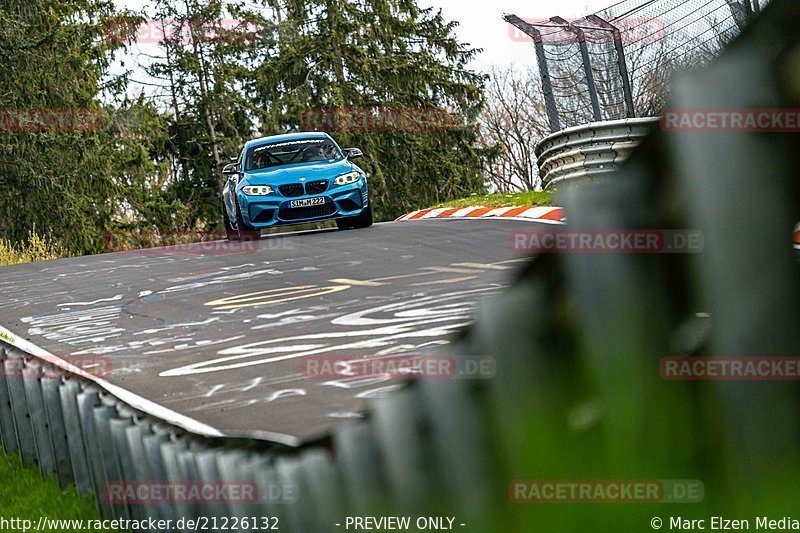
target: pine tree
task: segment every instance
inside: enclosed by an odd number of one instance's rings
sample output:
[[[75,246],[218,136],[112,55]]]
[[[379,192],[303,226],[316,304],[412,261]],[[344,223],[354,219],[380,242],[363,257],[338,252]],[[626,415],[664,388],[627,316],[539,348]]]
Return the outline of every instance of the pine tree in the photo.
[[[466,118],[475,116],[482,105],[483,77],[469,70],[467,64],[478,51],[458,42],[454,35],[456,23],[444,21],[441,12],[418,8],[415,0],[289,0],[272,4],[282,15],[277,49],[266,50],[251,77],[251,88],[257,102],[264,135],[299,129],[303,111],[320,108],[414,110],[417,116],[427,110],[448,110],[460,119],[460,127],[441,131],[410,131],[406,128],[371,132],[362,131],[330,132],[341,144],[361,147],[368,156],[364,163],[370,172],[373,202],[380,217],[393,217],[408,209],[424,206],[479,190],[483,185],[480,167],[480,152],[476,148],[476,126]]]
[[[222,166],[227,163],[226,154],[234,154],[253,129],[252,118],[248,113],[249,103],[242,93],[240,84],[246,70],[241,63],[249,48],[255,46],[255,37],[247,18],[232,19],[233,14],[255,16],[245,10],[232,11],[220,0],[157,0],[155,20],[164,30],[164,37],[160,47],[164,54],[148,65],[148,73],[167,87],[170,106],[170,147],[175,162],[170,189],[173,197],[189,207],[189,228],[216,221],[220,214],[219,199]],[[233,20],[241,24],[237,27],[229,28],[221,23]]]
[[[57,238],[73,250],[94,250],[102,239],[102,229],[112,217],[114,186],[109,174],[115,163],[100,114],[101,110],[97,98],[114,46],[102,40],[102,20],[114,14],[113,2],[100,0],[5,0],[0,11],[0,109],[3,126],[0,130],[0,181],[3,191],[0,195],[0,236],[16,241],[24,239],[33,228]],[[26,127],[16,122],[19,116],[29,122]],[[49,115],[56,121],[46,124]]]

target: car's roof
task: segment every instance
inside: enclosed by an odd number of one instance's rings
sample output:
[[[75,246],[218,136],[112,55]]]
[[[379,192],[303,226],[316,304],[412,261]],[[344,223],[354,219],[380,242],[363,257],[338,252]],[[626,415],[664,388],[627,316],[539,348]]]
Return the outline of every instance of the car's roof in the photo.
[[[250,147],[269,143],[295,141],[305,139],[330,139],[329,135],[323,132],[300,132],[296,133],[284,134],[259,138],[248,141],[245,145],[246,150],[250,148]]]

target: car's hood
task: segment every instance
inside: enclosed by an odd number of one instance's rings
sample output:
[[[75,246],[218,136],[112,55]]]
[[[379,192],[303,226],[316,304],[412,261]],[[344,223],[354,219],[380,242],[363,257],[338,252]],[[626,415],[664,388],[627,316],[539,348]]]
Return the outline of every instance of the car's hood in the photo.
[[[308,181],[330,179],[357,169],[352,163],[345,159],[334,163],[326,162],[301,164],[277,168],[246,172],[241,183],[252,185],[278,185],[297,182],[304,178]]]

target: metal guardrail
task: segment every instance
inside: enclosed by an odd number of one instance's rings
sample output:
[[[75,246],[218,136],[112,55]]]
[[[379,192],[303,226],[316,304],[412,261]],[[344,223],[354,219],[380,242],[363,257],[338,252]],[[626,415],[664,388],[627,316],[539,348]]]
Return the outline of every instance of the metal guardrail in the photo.
[[[658,117],[641,118],[596,122],[559,131],[544,138],[535,148],[541,178],[545,188],[552,188],[565,181],[583,181],[607,176],[615,172],[659,120]]]
[[[403,512],[418,516],[441,512],[442,496],[424,489],[428,474],[445,480],[451,475],[466,483],[447,496],[447,513],[477,530],[490,531],[494,518],[482,512],[475,502],[491,502],[496,497],[483,485],[486,464],[469,454],[448,458],[451,441],[466,442],[474,438],[475,428],[451,418],[467,395],[468,383],[456,381],[440,389],[435,380],[422,387],[398,391],[389,397],[372,400],[370,417],[337,427],[326,441],[298,449],[253,439],[201,436],[174,426],[127,405],[92,381],[50,366],[46,362],[0,340],[0,438],[4,452],[19,455],[24,465],[38,466],[43,476],[56,478],[62,488],[75,484],[79,495],[93,494],[103,519],[171,520],[172,528],[149,531],[254,531],[275,530],[301,533],[343,530],[346,517]],[[110,501],[108,487],[121,482],[128,486],[198,484],[205,486],[236,484],[253,487],[258,501],[155,501],[119,504]],[[423,421],[435,428],[422,445],[419,435]],[[175,528],[180,519],[204,526]]]
[[[279,448],[266,442],[198,437],[131,408],[88,380],[43,365],[42,361],[7,344],[0,343],[0,437],[5,453],[18,453],[24,466],[38,465],[43,476],[56,478],[62,489],[74,483],[80,496],[93,493],[102,517],[107,519],[162,520],[213,518],[275,517],[281,524],[280,530],[300,531],[299,514],[290,510],[300,497],[301,476],[322,476],[330,464],[316,451],[278,455]],[[238,484],[251,488],[258,497],[242,501],[217,501],[204,506],[190,501],[153,501],[135,505],[113,503],[108,488],[115,482],[134,486],[138,483],[163,484]]]

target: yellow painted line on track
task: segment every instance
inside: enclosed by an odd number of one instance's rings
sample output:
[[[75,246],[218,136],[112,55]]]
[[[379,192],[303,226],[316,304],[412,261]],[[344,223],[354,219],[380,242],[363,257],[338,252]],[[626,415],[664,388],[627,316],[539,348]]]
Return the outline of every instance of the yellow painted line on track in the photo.
[[[494,263],[480,264],[482,263],[470,263],[453,263],[454,266],[468,267],[472,268],[481,269],[508,270],[512,268],[512,267],[502,265]]]
[[[312,286],[287,287],[229,297],[205,303],[204,305],[214,307],[215,311],[227,310],[248,307],[254,307],[291,301],[322,296],[342,291],[350,288],[350,285],[339,285],[326,287]]]
[[[335,279],[328,280],[332,283],[344,284],[348,285],[357,286],[362,286],[375,287],[387,285],[387,283],[381,283],[376,281],[366,280],[358,280],[343,278]]]
[[[523,258],[520,258],[502,261],[495,263],[497,265],[501,265],[511,263],[526,263],[531,261],[531,258],[527,257]]]
[[[475,269],[471,269],[450,267],[426,267],[423,269],[438,273],[449,273],[472,274],[479,273],[479,271]]]
[[[410,286],[424,286],[442,284],[449,284],[461,282],[476,279],[480,276],[466,276],[468,277],[454,278],[425,282],[413,284]]]

